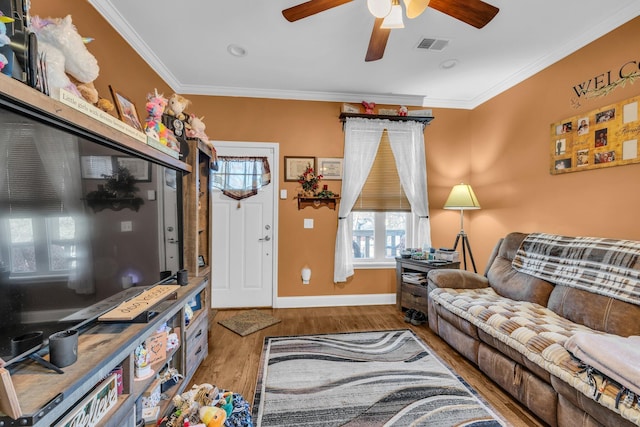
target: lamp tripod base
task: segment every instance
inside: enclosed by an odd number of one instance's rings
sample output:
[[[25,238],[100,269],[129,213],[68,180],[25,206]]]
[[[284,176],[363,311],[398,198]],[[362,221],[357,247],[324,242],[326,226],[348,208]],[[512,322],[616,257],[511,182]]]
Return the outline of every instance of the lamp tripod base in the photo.
[[[469,242],[468,236],[466,234],[462,229],[456,237],[453,249],[456,250],[459,243],[461,243],[462,249],[462,258],[465,271],[467,268],[467,251],[473,268],[474,273],[477,273],[477,271],[475,263]]]

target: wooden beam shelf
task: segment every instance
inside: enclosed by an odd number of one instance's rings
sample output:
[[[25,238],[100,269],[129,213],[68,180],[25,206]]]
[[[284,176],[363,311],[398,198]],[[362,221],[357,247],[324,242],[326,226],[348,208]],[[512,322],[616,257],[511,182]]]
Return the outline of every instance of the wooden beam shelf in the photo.
[[[327,198],[323,197],[308,197],[298,196],[298,209],[300,210],[310,206],[316,209],[322,206],[326,206],[331,209],[335,210],[336,206],[339,201],[340,197],[331,197]]]

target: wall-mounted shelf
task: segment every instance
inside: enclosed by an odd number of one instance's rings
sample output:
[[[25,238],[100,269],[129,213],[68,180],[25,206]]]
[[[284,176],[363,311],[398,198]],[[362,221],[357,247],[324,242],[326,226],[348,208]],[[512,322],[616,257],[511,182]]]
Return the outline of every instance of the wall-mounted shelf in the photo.
[[[423,127],[429,124],[435,117],[429,116],[428,117],[422,116],[409,116],[387,115],[366,114],[350,113],[341,113],[339,117],[343,124],[347,118],[354,118],[377,119],[384,119],[392,121],[414,121],[422,123]]]
[[[323,198],[317,197],[306,197],[298,196],[298,210],[303,209],[309,206],[317,209],[322,206],[326,206],[334,210],[336,209],[336,206],[339,201],[340,197]]]

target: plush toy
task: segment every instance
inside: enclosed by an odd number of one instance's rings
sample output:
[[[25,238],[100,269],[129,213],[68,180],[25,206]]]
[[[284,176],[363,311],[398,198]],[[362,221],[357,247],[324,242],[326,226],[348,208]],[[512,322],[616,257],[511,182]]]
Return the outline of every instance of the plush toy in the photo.
[[[201,385],[193,385],[190,390],[174,397],[172,402],[176,409],[167,423],[167,427],[182,427],[185,419],[196,422],[198,421],[199,413],[200,408],[213,405],[219,394],[217,387],[206,383]]]
[[[67,14],[66,18],[53,18],[42,19],[36,15],[30,18],[30,30],[36,34],[38,41],[38,51],[45,58],[47,79],[49,91],[52,96],[58,97],[61,87],[79,96],[83,96],[68,77],[67,73],[82,83],[91,83],[99,76],[99,69],[96,58],[87,50],[84,40],[78,33],[72,22],[71,16]]]
[[[177,333],[170,333],[167,338],[167,351],[172,350],[180,345],[179,344],[179,339]]]
[[[155,89],[153,94],[148,94],[147,99],[146,108],[148,115],[145,121],[145,133],[152,138],[157,140],[164,145],[175,151],[181,151],[178,142],[173,134],[162,122],[162,116],[165,110],[168,101],[162,94],[158,94],[157,89]]]
[[[219,427],[223,426],[226,419],[227,418],[226,413],[222,408],[208,406],[204,406],[199,409],[199,414],[201,421],[205,423],[206,427]]]
[[[7,29],[5,23],[9,23],[14,21],[14,19],[9,17],[4,16],[0,10],[0,47],[10,44],[11,40],[6,34]],[[0,72],[8,63],[7,58],[2,54],[0,54]]]
[[[192,102],[180,95],[174,93],[168,100],[168,106],[167,104],[166,114],[173,116],[180,120],[185,120],[187,116],[183,113]]]
[[[204,116],[199,118],[194,115],[195,114],[190,114],[188,120],[189,125],[186,132],[188,138],[196,138],[202,140],[205,144],[209,145],[209,138],[205,132],[206,128],[204,121]]]
[[[400,106],[398,110],[398,115],[401,116],[407,116],[408,114],[408,108],[405,106]]]

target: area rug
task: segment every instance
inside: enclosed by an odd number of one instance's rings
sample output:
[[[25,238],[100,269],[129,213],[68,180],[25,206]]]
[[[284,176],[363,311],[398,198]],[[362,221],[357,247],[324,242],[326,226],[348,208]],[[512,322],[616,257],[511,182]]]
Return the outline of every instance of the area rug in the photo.
[[[504,422],[472,388],[453,372],[410,330],[384,331],[288,337],[269,337],[265,339],[254,399],[252,415],[256,426],[428,426],[432,427],[449,426],[504,426]]]
[[[218,323],[243,337],[262,329],[266,328],[272,325],[279,323],[281,320],[261,311],[255,310],[250,310],[245,312],[240,313],[229,318],[218,321]]]

